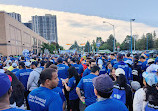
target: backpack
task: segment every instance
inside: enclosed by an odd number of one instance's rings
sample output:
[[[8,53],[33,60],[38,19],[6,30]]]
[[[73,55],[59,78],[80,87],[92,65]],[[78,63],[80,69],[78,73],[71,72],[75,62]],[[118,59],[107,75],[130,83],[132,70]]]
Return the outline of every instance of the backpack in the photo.
[[[116,99],[123,102],[125,105],[126,103],[126,92],[124,87],[119,87],[118,85],[114,85],[113,92],[111,96],[111,98]]]
[[[145,108],[145,111],[158,111],[158,106],[155,106],[148,103]]]

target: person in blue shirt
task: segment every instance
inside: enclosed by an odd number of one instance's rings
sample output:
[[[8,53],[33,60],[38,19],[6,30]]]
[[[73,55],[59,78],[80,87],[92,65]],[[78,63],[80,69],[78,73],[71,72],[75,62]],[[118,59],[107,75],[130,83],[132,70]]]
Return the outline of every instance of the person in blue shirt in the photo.
[[[64,83],[65,87],[68,92],[69,90],[69,99],[70,103],[69,101],[70,105],[70,109],[72,109],[72,111],[79,111],[79,100],[78,96],[76,92],[76,87],[79,82],[79,78],[78,73],[75,68],[76,67],[71,66],[68,70],[69,74],[69,78],[68,85],[67,85],[65,81]]]
[[[29,62],[25,62],[26,71],[27,73],[25,74],[29,75],[30,75],[30,73],[34,70],[30,69],[30,67],[31,63]],[[31,91],[25,90],[24,97],[25,95],[27,109],[29,110],[30,109],[29,106],[28,102],[27,97],[30,92]],[[27,84],[26,85],[27,87]]]
[[[62,101],[60,95],[57,93],[51,90],[56,87],[57,87],[59,79],[58,78],[57,71],[55,69],[49,68],[44,69],[41,73],[40,76],[41,87],[37,88],[30,92],[29,97],[28,95],[28,100],[31,111],[63,111],[62,105]]]
[[[109,75],[111,71],[112,67],[111,62],[107,62],[106,66],[107,74]]]
[[[158,66],[158,54],[157,52],[157,56],[155,60],[155,64],[157,64]]]
[[[15,74],[17,74],[15,73],[20,70],[17,68],[17,64],[15,63],[13,63],[12,66],[14,68],[11,72]]]
[[[10,100],[9,99],[11,95],[13,90],[12,89],[11,83],[12,81],[12,77],[6,74],[2,73],[0,73],[0,111],[27,111],[25,110],[13,108],[10,107]]]
[[[131,55],[132,54],[128,53],[127,52],[126,57],[125,56],[123,60],[125,61],[129,60],[132,61]]]
[[[92,67],[96,65],[96,61],[93,59],[92,58],[89,62],[89,66],[87,68],[83,73],[83,76],[81,77],[85,77],[85,76],[90,74],[91,70]]]
[[[116,57],[115,59],[115,54],[113,53],[111,53],[110,57],[111,61],[111,65],[114,66],[117,62]]]
[[[15,75],[16,75],[20,82],[24,85],[25,89],[26,91],[27,89],[27,83],[30,72],[29,74],[26,70],[25,63],[24,62],[20,62],[19,65],[19,71],[17,71]]]
[[[104,74],[108,73],[107,72],[107,70],[105,66],[103,64],[100,68],[99,75]]]
[[[146,71],[146,70],[148,66],[147,61],[143,55],[142,57],[141,55],[140,60],[142,63],[142,72]]]
[[[71,61],[71,65],[72,67],[73,65],[79,74],[79,66],[76,62],[76,58],[72,58]]]
[[[130,87],[127,83],[127,81],[125,75],[125,71],[121,68],[117,68],[119,69],[116,69],[115,73],[116,77],[116,81],[113,89],[113,94],[112,92],[111,98],[118,100],[122,102],[126,105],[129,110],[129,111],[133,111],[132,105],[133,101],[132,96],[132,92]]]
[[[125,71],[125,75],[128,82],[129,76],[129,67],[123,60],[123,55],[122,54],[118,54],[117,57],[117,61],[119,62],[112,67],[116,68],[114,69],[121,68]]]
[[[67,71],[69,67],[63,64],[63,60],[60,56],[57,60],[58,64],[57,66],[58,68],[58,77],[62,78],[63,79],[67,79],[68,77],[68,71]]]
[[[111,95],[113,91],[113,84],[112,79],[106,74],[102,74],[104,75],[101,75],[93,79],[94,90],[95,94],[97,97],[97,102],[88,106],[85,110],[86,111],[128,111],[127,107],[121,102],[117,100],[113,99],[110,98]]]
[[[60,96],[63,102],[63,110],[65,110],[66,103],[66,99],[64,93],[64,87],[61,79],[58,77],[59,80],[58,85],[57,87],[52,90],[56,92],[59,94],[60,94]],[[53,69],[57,70],[57,66],[53,64],[49,66],[49,68],[53,68]]]
[[[46,61],[41,60],[40,63],[40,69],[41,67],[43,71],[44,70],[45,62]]]
[[[80,98],[80,100],[88,106],[96,102],[97,97],[95,96],[94,91],[94,87],[92,81],[92,79],[98,76],[99,74],[99,69],[101,69],[97,66],[93,66],[91,70],[91,73],[88,75],[82,78],[78,84],[76,90],[77,93],[79,98]],[[81,89],[83,89],[84,93],[84,97],[82,96],[81,95],[81,91],[80,93]]]

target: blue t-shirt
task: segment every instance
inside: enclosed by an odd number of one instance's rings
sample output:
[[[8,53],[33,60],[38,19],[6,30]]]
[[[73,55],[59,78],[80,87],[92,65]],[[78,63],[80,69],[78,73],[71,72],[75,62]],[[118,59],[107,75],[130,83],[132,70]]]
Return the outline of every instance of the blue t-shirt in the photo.
[[[62,100],[62,102],[66,101],[65,97],[61,88],[59,87],[55,87],[57,88],[53,88],[52,90],[60,95],[60,96]]]
[[[19,70],[20,69],[16,68],[11,71],[11,72],[15,74],[16,74],[17,70],[18,72]]]
[[[83,71],[83,76],[81,77],[84,77],[90,74],[91,72],[91,71],[87,66],[87,70],[86,68],[84,72]]]
[[[83,73],[83,65],[81,64],[79,64],[79,68],[78,73],[81,74]]]
[[[118,63],[116,59],[112,59],[114,60],[111,60],[111,65],[113,66],[117,63]]]
[[[71,66],[75,67],[75,68],[79,74],[79,65],[75,63],[76,64],[71,64]]]
[[[77,86],[78,88],[79,86],[79,88],[84,90],[85,102],[87,106],[91,104],[95,103],[97,98],[94,93],[94,87],[92,81],[93,78],[97,77],[97,76],[93,74],[90,74],[86,76],[81,79]]]
[[[74,77],[73,77],[69,79],[68,85],[71,89],[69,93],[69,100],[74,100],[78,99],[78,96],[76,92],[76,81]]]
[[[146,71],[146,70],[148,66],[147,59],[146,61],[142,63],[142,70],[145,71]]]
[[[32,70],[33,69],[19,69],[21,70],[17,71],[15,75],[16,75],[20,82],[24,85],[26,91],[27,89],[27,82],[30,74]]]
[[[58,77],[62,78],[63,79],[69,78],[68,77],[68,71],[67,71],[69,67],[63,64],[59,64],[57,65],[58,71]]]
[[[60,87],[62,90],[64,87],[62,83],[62,81],[58,76],[59,82],[57,87]]]
[[[129,66],[125,63],[123,61],[119,61],[118,63],[113,66],[113,67],[117,69],[117,68],[121,68],[125,71],[125,75],[128,81],[129,75]]]
[[[106,67],[103,65],[101,69],[99,71],[99,75],[107,73]]]
[[[62,108],[62,101],[60,95],[53,91],[47,88],[43,87],[38,87],[40,88],[35,89],[32,91],[30,93],[28,97],[28,101],[31,111],[60,111],[64,110]]]
[[[127,107],[121,102],[117,100],[111,99],[105,99],[107,100],[100,101],[93,104],[89,106],[84,110],[86,111],[128,111]]]
[[[3,111],[31,111],[29,110],[25,110],[13,108],[10,108],[5,110],[0,110]]]

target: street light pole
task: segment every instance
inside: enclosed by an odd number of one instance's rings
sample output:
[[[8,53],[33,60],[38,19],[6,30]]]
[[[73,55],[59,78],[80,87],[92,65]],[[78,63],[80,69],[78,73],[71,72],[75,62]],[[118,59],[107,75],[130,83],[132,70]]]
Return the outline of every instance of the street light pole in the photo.
[[[115,40],[116,42],[115,35],[115,26],[112,24],[108,22],[104,21],[103,22],[103,23],[107,23],[113,27],[113,34],[114,38],[113,45],[113,52],[115,52],[115,43],[116,45]]]
[[[130,23],[131,35],[131,55],[132,53],[132,21],[135,21],[135,19],[130,19]]]

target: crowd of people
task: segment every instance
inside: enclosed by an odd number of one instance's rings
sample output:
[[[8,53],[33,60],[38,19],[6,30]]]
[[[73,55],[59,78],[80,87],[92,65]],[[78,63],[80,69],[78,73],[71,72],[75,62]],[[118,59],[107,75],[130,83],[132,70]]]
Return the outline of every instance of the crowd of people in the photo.
[[[151,58],[145,51],[141,54],[133,54],[135,55],[129,53],[125,54],[117,53],[103,54],[93,54],[89,53],[85,54],[64,54],[44,55],[40,56],[36,55],[30,55],[29,57],[19,56],[8,56],[10,57],[1,56],[0,61],[0,111],[22,111],[26,110],[37,111],[81,111],[80,107],[81,105],[85,106],[85,111],[158,111],[158,53],[156,58]]]

